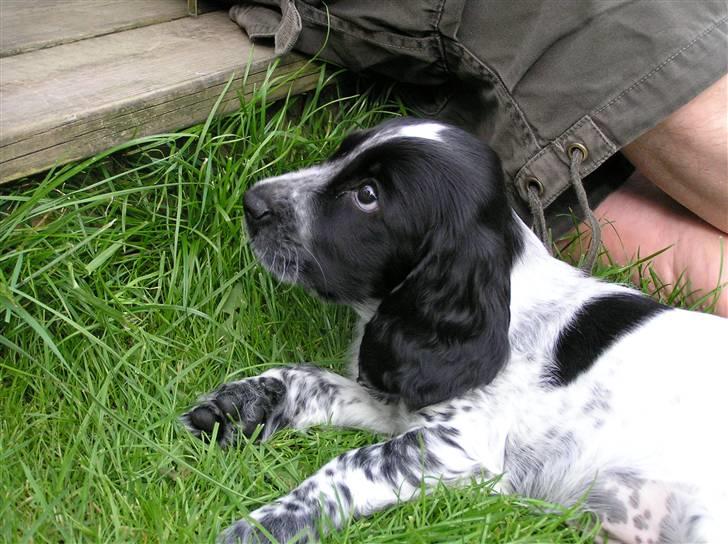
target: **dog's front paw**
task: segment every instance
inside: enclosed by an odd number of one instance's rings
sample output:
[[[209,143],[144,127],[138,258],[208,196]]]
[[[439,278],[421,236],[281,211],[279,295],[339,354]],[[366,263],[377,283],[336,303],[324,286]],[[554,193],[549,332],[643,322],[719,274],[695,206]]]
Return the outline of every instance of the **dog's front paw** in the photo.
[[[316,518],[305,515],[303,509],[289,510],[283,505],[270,505],[253,512],[250,517],[256,520],[255,524],[243,519],[236,522],[222,533],[218,538],[218,543],[223,544],[284,544],[292,541],[298,544],[318,542],[314,528]]]
[[[233,443],[242,435],[250,438],[258,425],[270,425],[273,417],[280,409],[286,390],[285,384],[277,378],[261,376],[240,381],[224,384],[201,400],[193,409],[181,416],[181,420],[190,432],[204,440],[209,440],[213,435],[217,424],[217,443],[223,447]],[[266,429],[266,436],[275,429]]]
[[[256,527],[251,523],[245,520],[239,520],[220,534],[217,540],[217,544],[261,544],[270,542],[270,540]]]

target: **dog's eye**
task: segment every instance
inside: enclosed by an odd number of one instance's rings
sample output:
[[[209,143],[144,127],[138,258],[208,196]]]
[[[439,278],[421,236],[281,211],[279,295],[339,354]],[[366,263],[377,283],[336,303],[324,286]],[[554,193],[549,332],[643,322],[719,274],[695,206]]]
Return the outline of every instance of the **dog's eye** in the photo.
[[[354,201],[359,209],[365,212],[372,212],[378,209],[378,197],[375,188],[371,185],[366,184],[361,186],[353,193]]]

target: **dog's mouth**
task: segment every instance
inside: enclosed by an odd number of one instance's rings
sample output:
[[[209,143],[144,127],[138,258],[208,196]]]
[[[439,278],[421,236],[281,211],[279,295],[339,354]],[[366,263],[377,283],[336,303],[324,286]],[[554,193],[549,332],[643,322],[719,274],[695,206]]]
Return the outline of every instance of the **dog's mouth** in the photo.
[[[307,266],[306,251],[298,235],[297,218],[287,196],[275,185],[270,184],[262,186],[257,186],[248,190],[244,197],[245,223],[253,253],[265,269],[282,282],[305,284],[304,272]]]
[[[284,283],[305,285],[305,271],[307,267],[307,261],[303,256],[304,252],[301,246],[290,240],[284,240],[273,242],[261,243],[258,236],[253,235],[250,240],[252,249],[254,254],[263,267],[275,277]]]

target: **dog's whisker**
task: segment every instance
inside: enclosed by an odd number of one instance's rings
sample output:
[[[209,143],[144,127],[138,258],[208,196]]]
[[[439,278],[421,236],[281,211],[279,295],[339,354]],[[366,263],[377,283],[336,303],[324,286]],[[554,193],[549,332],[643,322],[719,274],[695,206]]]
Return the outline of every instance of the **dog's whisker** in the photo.
[[[282,269],[280,273],[280,278],[282,282],[286,281],[286,273],[289,261],[289,257],[290,253],[288,247],[283,247],[285,248],[281,248],[286,252],[286,255],[281,258],[282,265]]]
[[[309,254],[321,273],[324,287],[327,285],[327,280],[325,271],[318,258],[304,245],[300,246]]]

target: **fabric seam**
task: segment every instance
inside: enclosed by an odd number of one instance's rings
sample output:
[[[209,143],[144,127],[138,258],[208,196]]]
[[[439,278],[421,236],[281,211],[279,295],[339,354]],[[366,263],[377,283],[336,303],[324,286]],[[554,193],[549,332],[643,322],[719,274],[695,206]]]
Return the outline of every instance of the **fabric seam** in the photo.
[[[440,0],[439,7],[436,16],[433,22],[435,34],[437,36],[437,40],[440,57],[446,73],[451,73],[444,46],[441,32],[440,31],[440,26],[444,10],[446,0]]]
[[[465,60],[478,69],[492,81],[499,93],[506,98],[511,110],[510,114],[512,119],[525,130],[527,137],[522,139],[526,145],[532,145],[537,148],[542,148],[531,127],[520,107],[510,94],[497,73],[489,69],[485,63],[484,63],[460,42],[454,41],[452,44],[466,54]],[[516,116],[511,112],[515,112]],[[527,138],[530,137],[530,142]]]
[[[523,199],[521,192],[520,182],[528,169],[554,148],[564,151],[562,142],[588,122],[602,140],[608,144],[609,149],[590,162],[590,167],[584,171],[584,176],[589,175],[605,162],[611,155],[618,151],[619,147],[608,138],[593,120],[592,115],[603,113],[621,100],[632,91],[640,87],[648,80],[660,72],[678,57],[712,33],[727,21],[728,17],[724,17],[703,30],[687,43],[666,58],[651,70],[604,104],[583,117],[562,134],[541,150],[524,164],[514,178],[519,197]],[[566,183],[561,190],[557,190],[553,196],[544,202],[544,207],[550,206],[568,187]]]
[[[708,27],[696,36],[689,42],[664,60],[650,71],[606,103],[597,109],[592,111],[592,114],[597,114],[609,108],[616,102],[617,102],[634,89],[640,87],[646,81],[662,70],[680,55],[692,47],[697,43],[706,37],[728,20],[727,16]]]
[[[328,18],[328,23],[331,28],[353,37],[376,43],[388,47],[405,50],[418,51],[422,51],[433,47],[437,48],[437,39],[432,37],[415,38],[399,36],[384,32],[366,32],[348,27],[346,22],[331,14]],[[305,9],[299,9],[302,18],[313,24],[326,26],[328,24],[318,19],[320,12],[311,6],[306,5]],[[394,43],[389,39],[377,40],[376,37],[394,37],[401,41],[409,41],[416,42],[412,45],[402,45]]]

